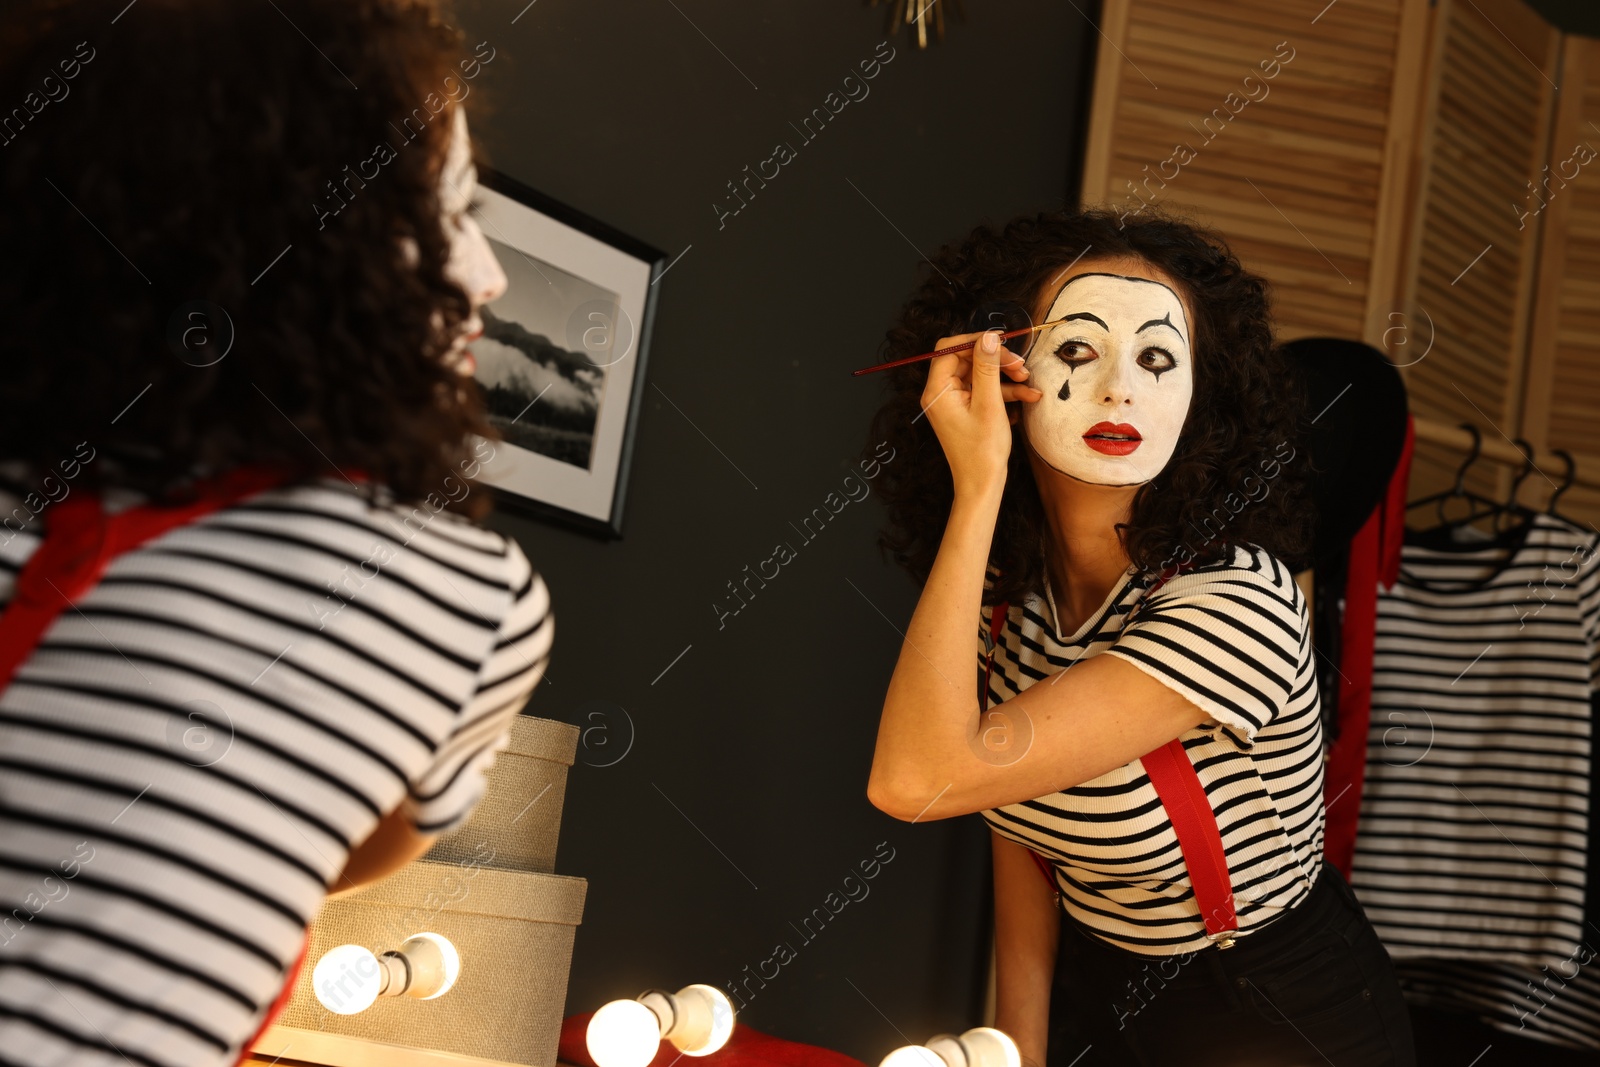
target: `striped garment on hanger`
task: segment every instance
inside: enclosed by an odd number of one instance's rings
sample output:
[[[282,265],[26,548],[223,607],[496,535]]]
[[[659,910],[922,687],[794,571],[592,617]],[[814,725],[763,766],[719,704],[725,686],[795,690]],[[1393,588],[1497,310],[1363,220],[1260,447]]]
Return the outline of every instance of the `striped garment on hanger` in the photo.
[[[1398,584],[1379,596],[1371,725],[1352,884],[1391,955],[1398,961],[1421,958],[1489,961],[1535,968],[1569,959],[1586,933],[1584,912],[1590,773],[1590,697],[1595,685],[1597,629],[1600,624],[1600,536],[1547,515],[1538,515],[1494,542],[1460,543],[1408,534]]]

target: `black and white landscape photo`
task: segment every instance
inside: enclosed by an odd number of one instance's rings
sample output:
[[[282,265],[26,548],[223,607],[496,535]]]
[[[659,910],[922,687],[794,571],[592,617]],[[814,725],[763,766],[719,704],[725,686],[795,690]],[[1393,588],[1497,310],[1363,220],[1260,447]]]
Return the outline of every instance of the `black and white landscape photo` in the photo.
[[[505,295],[482,311],[484,335],[470,345],[477,362],[476,380],[485,393],[490,421],[509,443],[587,470],[591,467],[598,414],[604,399],[609,358],[616,328],[617,295],[490,238],[490,242],[510,282]],[[576,340],[578,350],[565,347]]]

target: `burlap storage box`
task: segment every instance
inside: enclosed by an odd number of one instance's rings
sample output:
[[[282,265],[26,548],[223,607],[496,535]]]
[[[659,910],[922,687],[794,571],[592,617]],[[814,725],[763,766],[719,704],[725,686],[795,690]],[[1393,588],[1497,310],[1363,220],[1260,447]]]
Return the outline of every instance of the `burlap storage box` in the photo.
[[[424,858],[445,863],[474,863],[501,868],[545,872],[554,870],[568,768],[573,764],[580,733],[578,727],[553,720],[520,714],[513,723],[507,748],[498,753],[489,773],[486,793],[469,822],[455,832],[442,836]]]
[[[348,897],[328,901],[311,928],[307,958],[285,1012],[252,1048],[259,1057],[340,1067],[423,1067],[427,1065],[509,1064],[548,1067],[555,1064],[574,936],[581,919],[587,884],[585,879],[544,873],[499,870],[420,860],[390,877]],[[341,1016],[322,1007],[312,988],[312,969],[324,953],[341,944],[361,944],[376,953],[399,946],[408,936],[424,930],[446,936],[460,952],[461,970],[455,986],[437,999],[381,998],[363,1013]]]

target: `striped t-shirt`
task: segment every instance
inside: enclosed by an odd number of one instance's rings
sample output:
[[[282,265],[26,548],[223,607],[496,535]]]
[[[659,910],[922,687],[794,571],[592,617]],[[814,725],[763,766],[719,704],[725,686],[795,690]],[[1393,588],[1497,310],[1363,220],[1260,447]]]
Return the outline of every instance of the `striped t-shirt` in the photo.
[[[1591,699],[1600,662],[1600,537],[1541,514],[1497,543],[1424,545],[1408,534],[1397,584],[1378,599],[1371,725],[1351,884],[1392,956],[1480,959],[1536,966],[1566,959],[1587,936],[1584,914],[1591,770]]]
[[[1321,726],[1306,602],[1287,568],[1263,549],[1237,545],[1228,560],[1183,571],[1140,602],[1153,578],[1129,571],[1076,633],[1061,634],[1052,591],[1011,605],[994,658],[989,698],[991,707],[1084,658],[1101,654],[1117,655],[1185,696],[1212,717],[1180,736],[1215,812],[1228,862],[1241,937],[1271,922],[1306,897],[1321,867],[1323,826]],[[1107,942],[1136,953],[1159,956],[1192,951],[1209,945],[1173,827],[1139,759],[1092,780],[1043,797],[981,812],[996,832],[1039,853],[1050,863],[1065,912]],[[988,608],[980,622],[979,670],[981,675]]]
[[[1599,936],[1592,931],[1568,957],[1535,967],[1486,959],[1469,961],[1419,958],[1395,960],[1395,969],[1406,1001],[1413,1004],[1472,1015],[1488,1026],[1535,1041],[1577,1049],[1600,1051],[1600,976],[1595,973],[1600,964]]]
[[[545,586],[518,546],[447,511],[391,504],[373,508],[343,481],[321,480],[267,491],[168,532],[114,559],[99,584],[58,618],[0,697],[0,1064],[210,1067],[233,1064],[279,990],[330,885],[382,817],[398,809],[427,834],[457,828],[470,814],[486,787],[485,773],[546,664],[554,627]],[[0,527],[0,606],[10,602],[16,578],[51,519],[48,504],[34,518]],[[18,497],[0,489],[0,513],[28,516]]]
[[[1492,1027],[1554,1044],[1600,1051],[1600,929],[1585,901],[1592,898],[1592,733],[1600,666],[1600,536],[1551,516],[1541,515],[1487,543],[1453,542],[1436,534],[1407,534],[1398,583],[1378,600],[1371,725],[1352,886],[1393,958],[1405,997],[1415,1003],[1473,1014]]]

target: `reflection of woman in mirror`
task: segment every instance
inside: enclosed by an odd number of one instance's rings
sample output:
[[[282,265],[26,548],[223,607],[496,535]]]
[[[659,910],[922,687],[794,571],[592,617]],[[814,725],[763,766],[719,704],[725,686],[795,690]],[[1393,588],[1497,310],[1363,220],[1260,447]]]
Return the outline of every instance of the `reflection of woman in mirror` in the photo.
[[[303,959],[311,921],[329,894],[348,892],[398,870],[468,819],[486,788],[486,772],[548,660],[554,626],[546,585],[517,544],[476,524],[489,499],[472,481],[493,451],[480,400],[464,379],[481,306],[503,293],[507,281],[469,210],[476,179],[462,99],[479,61],[427,0],[276,0],[271,4],[152,0],[129,6],[29,0],[0,34],[0,89],[10,102],[63,79],[72,91],[34,117],[0,155],[0,180],[16,209],[0,214],[0,247],[9,252],[0,310],[12,333],[0,458],[0,916],[0,1063],[236,1064]],[[103,574],[54,590],[96,544],[109,558]],[[16,630],[44,617],[41,604],[58,613],[22,647]]]
[[[1297,397],[1273,349],[1266,289],[1214,235],[1148,212],[1120,228],[1111,214],[1022,218],[947,247],[889,335],[886,359],[979,338],[976,348],[899,369],[873,431],[907,458],[884,471],[891,524],[883,542],[923,585],[885,701],[868,792],[876,807],[911,822],[980,812],[992,831],[998,1026],[1016,1037],[1025,1059],[1043,1065],[1048,1034],[1076,1033],[1080,1044],[1049,1049],[1064,1064],[1091,1042],[1108,1063],[1410,1064],[1410,1029],[1387,955],[1338,872],[1323,862],[1322,738],[1306,603],[1290,573],[1303,554],[1308,523],[1296,460]],[[1139,758],[1178,738],[1214,816],[1238,922],[1232,945],[1209,937],[1173,824]],[[1063,321],[1009,347],[968,329],[989,302],[1020,304],[1036,323]],[[974,657],[982,680],[993,605],[1005,604],[983,711],[975,700]]]

